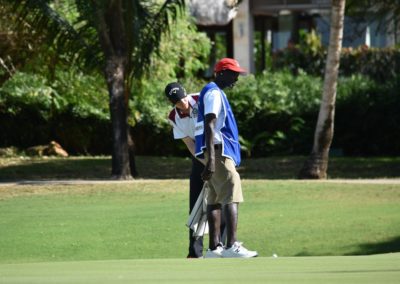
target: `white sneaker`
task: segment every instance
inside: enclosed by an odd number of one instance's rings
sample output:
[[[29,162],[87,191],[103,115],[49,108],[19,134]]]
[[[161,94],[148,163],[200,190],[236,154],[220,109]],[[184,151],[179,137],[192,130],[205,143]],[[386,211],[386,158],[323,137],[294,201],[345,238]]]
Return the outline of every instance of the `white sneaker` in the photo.
[[[222,257],[222,253],[224,250],[225,249],[221,246],[217,246],[215,250],[208,249],[205,254],[204,257],[205,258],[220,258]]]
[[[242,243],[236,242],[231,247],[223,250],[221,254],[223,258],[249,258],[258,256],[258,253],[255,251],[250,251],[243,246],[242,247]]]

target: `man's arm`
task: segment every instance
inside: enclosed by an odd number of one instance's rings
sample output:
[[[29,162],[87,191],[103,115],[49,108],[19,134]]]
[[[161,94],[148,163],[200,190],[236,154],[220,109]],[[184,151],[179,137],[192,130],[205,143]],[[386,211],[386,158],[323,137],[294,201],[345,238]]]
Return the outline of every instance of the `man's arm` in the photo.
[[[205,139],[206,146],[207,150],[206,151],[206,155],[208,155],[208,158],[206,163],[205,168],[202,174],[202,179],[205,180],[209,180],[212,176],[215,171],[215,157],[214,140],[214,136],[216,121],[216,115],[213,113],[208,113],[210,114],[206,114],[204,123]]]
[[[182,139],[182,140],[185,144],[192,155],[203,164],[205,165],[205,160],[203,159],[201,159],[195,156],[195,141],[189,137],[188,136]]]

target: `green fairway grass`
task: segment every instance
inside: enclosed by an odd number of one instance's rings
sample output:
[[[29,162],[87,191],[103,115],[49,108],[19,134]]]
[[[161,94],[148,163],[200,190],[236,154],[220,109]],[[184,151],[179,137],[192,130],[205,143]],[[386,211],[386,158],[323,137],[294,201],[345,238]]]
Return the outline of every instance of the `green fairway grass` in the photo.
[[[168,259],[134,260],[89,261],[69,262],[54,262],[19,264],[0,264],[0,283],[9,284],[35,284],[72,283],[76,284],[141,283],[274,283],[338,284],[374,284],[379,283],[392,284],[399,283],[400,275],[400,253],[368,256],[316,257],[298,257],[239,259]]]
[[[188,214],[188,180],[139,180],[128,183],[50,185],[45,184],[0,186],[0,264],[36,262],[102,260],[183,258],[187,254],[188,234],[185,224]],[[269,257],[276,253],[279,257],[290,256],[322,256],[359,255],[400,252],[400,184],[383,183],[379,184],[268,180],[245,180],[242,181],[245,201],[240,207],[238,237],[246,247],[258,251],[261,257]]]

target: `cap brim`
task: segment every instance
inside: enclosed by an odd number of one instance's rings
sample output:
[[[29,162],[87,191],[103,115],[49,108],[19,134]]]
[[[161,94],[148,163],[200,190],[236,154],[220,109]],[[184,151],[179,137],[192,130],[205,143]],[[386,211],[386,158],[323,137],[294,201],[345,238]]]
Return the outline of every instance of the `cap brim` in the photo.
[[[247,70],[240,68],[229,68],[229,70],[240,73],[242,75],[246,75],[248,73]]]

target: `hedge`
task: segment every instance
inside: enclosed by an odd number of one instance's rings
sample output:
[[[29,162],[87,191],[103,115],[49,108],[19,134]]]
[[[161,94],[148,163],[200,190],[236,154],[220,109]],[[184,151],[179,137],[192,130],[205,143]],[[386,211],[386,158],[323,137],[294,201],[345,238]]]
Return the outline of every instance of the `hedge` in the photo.
[[[52,85],[39,75],[21,74],[15,77],[0,89],[0,147],[15,146],[21,148],[47,143],[51,140],[56,140],[71,154],[110,154],[111,144],[111,132],[107,106],[108,95],[99,79],[81,77],[81,83]],[[256,76],[251,75],[240,78],[235,88],[226,91],[238,122],[244,154],[253,157],[276,155],[308,154],[311,149],[322,90],[322,79],[317,76],[311,76],[299,70],[299,74],[295,76],[288,72],[263,73]],[[341,77],[339,82],[336,108],[335,133],[332,148],[345,155],[400,155],[400,76],[395,77],[384,84],[379,83],[361,74],[347,77]],[[171,128],[166,119],[171,106],[164,97],[163,88],[167,82],[157,81],[142,85],[140,95],[136,94],[130,104],[132,113],[130,117],[131,130],[135,141],[137,154],[146,155],[187,155],[184,144],[173,140]],[[199,91],[204,82],[185,81],[188,92]],[[25,83],[30,82],[28,87]]]
[[[55,139],[71,154],[101,154],[107,152],[111,148],[110,133],[110,125],[108,107],[108,93],[103,87],[101,77],[84,75],[74,70],[57,72],[57,80],[52,84],[44,77],[38,74],[22,73],[17,73],[0,88],[0,147],[15,146],[22,149],[32,146],[46,144]]]

